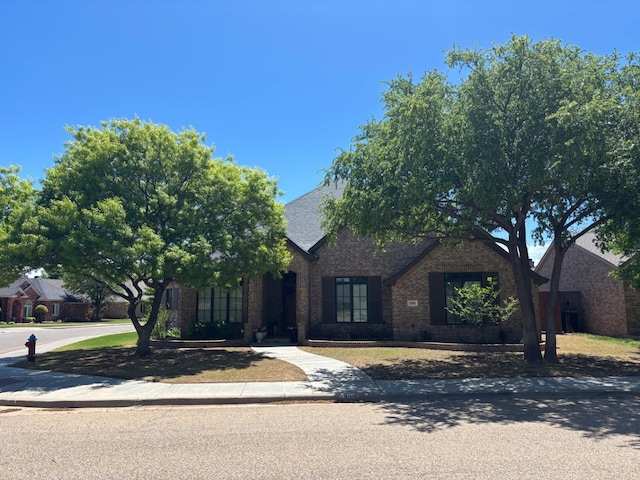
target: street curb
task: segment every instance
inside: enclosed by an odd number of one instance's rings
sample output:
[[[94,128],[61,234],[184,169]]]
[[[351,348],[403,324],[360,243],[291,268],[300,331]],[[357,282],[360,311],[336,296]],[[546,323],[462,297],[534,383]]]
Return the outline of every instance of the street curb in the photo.
[[[314,394],[309,396],[302,395],[262,396],[242,397],[178,398],[136,399],[86,400],[32,400],[18,399],[12,400],[0,399],[0,406],[13,407],[48,408],[115,408],[149,406],[178,406],[223,405],[260,404],[287,402],[336,401],[336,396],[332,394]]]
[[[12,400],[0,398],[0,406],[10,407],[45,408],[119,408],[149,406],[189,406],[263,404],[289,402],[305,402],[312,403],[316,401],[343,403],[368,403],[410,401],[437,401],[446,399],[457,400],[476,398],[565,398],[569,397],[574,398],[597,396],[627,397],[640,395],[640,390],[600,389],[568,389],[563,391],[540,390],[504,391],[489,392],[485,391],[451,392],[439,392],[367,393],[363,394],[353,393],[316,393],[305,395],[258,395],[242,397],[214,397],[192,398],[184,397],[136,399],[82,400],[54,400],[16,399]]]

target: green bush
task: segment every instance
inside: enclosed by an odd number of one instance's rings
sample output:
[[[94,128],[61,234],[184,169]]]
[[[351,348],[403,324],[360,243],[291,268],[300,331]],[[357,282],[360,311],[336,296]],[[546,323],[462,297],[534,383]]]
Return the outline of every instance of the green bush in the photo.
[[[156,324],[155,324],[151,334],[151,338],[157,340],[161,340],[169,336],[169,316],[168,312],[165,308],[161,308],[158,312]]]
[[[36,306],[34,310],[34,313],[39,314],[44,314],[48,313],[48,308],[44,305],[40,304]]]
[[[499,291],[493,280],[489,279],[488,283],[484,288],[476,283],[468,284],[455,290],[457,296],[451,299],[451,308],[447,307],[446,310],[450,313],[458,316],[463,319],[466,323],[475,325],[494,324],[499,324],[509,319],[515,311],[518,305],[518,300],[513,297],[510,297],[504,300],[502,305],[499,304]]]

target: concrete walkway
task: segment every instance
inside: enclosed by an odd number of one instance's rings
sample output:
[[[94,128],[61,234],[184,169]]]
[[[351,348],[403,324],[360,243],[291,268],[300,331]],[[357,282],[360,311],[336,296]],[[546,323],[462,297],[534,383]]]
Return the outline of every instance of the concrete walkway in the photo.
[[[255,346],[254,350],[268,356],[295,364],[307,374],[308,382],[268,382],[201,384],[170,384],[113,379],[104,377],[77,375],[15,368],[8,365],[24,358],[24,351],[12,352],[0,358],[0,405],[36,407],[114,407],[144,405],[181,405],[247,403],[302,400],[359,401],[400,401],[412,398],[433,399],[444,396],[500,394],[518,395],[549,394],[553,395],[622,394],[640,395],[640,377],[480,379],[402,381],[375,381],[358,369],[343,362],[305,352],[293,346]]]

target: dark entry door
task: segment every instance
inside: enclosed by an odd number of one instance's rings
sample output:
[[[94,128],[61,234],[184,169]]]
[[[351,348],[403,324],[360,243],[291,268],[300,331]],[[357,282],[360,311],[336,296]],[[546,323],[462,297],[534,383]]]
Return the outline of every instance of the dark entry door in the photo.
[[[296,327],[296,272],[287,272],[283,278],[283,317],[282,322],[285,330],[289,327]]]

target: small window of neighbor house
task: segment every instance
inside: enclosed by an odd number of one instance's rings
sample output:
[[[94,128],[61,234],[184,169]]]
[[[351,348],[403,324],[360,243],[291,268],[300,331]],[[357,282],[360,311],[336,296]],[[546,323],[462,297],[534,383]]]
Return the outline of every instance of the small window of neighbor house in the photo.
[[[60,313],[60,305],[58,304],[53,304],[52,313],[53,316],[55,317],[59,317]]]

